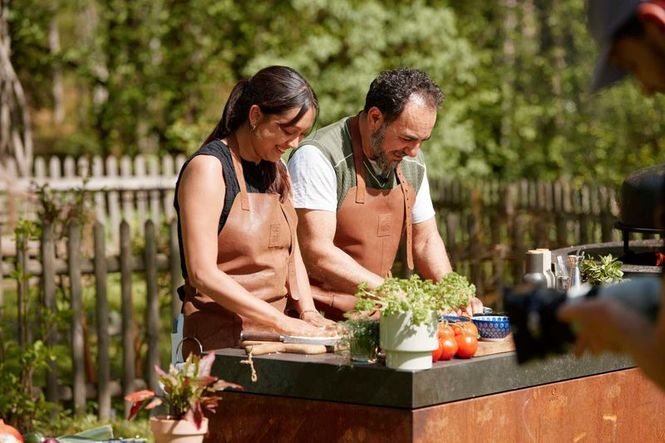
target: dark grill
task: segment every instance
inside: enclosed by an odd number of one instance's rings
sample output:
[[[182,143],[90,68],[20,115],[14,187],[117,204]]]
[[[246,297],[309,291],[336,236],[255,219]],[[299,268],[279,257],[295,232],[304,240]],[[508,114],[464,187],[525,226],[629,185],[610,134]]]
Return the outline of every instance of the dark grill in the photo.
[[[615,224],[616,228],[622,231],[622,242],[591,244],[581,245],[552,251],[553,261],[557,255],[579,254],[584,251],[587,256],[595,257],[610,254],[618,258],[624,263],[622,270],[626,278],[648,275],[660,276],[664,258],[662,237],[665,232],[665,164],[639,170],[633,173],[623,181],[620,196],[620,220]],[[631,233],[641,233],[651,238],[640,240],[631,240]]]

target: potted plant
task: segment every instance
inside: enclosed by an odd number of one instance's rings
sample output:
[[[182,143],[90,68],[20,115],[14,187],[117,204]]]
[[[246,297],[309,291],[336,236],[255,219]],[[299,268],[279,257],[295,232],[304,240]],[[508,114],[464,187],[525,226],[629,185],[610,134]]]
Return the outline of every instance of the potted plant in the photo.
[[[610,254],[605,256],[601,256],[597,259],[587,258],[582,261],[580,265],[580,271],[582,275],[582,278],[590,284],[595,286],[605,284],[609,284],[619,282],[623,279],[623,273],[621,269],[623,264],[622,262],[615,258]]]
[[[363,364],[372,363],[376,362],[377,353],[379,345],[379,321],[374,319],[363,316],[355,316],[342,323],[345,329],[344,338],[349,348],[350,356],[352,362]]]
[[[432,351],[438,348],[437,328],[439,311],[444,312],[467,306],[471,296],[475,295],[475,288],[462,276],[456,273],[449,273],[438,283],[420,279],[416,274],[409,279],[387,278],[381,286],[369,291],[366,285],[360,285],[357,297],[356,310],[365,313],[378,309],[381,315],[380,322],[380,345],[386,356],[386,366],[394,369],[411,370],[426,369],[432,367]]]
[[[156,443],[169,442],[175,441],[185,443],[202,442],[208,427],[208,419],[204,417],[204,411],[214,413],[221,398],[217,393],[227,388],[242,389],[239,385],[227,382],[210,375],[215,356],[212,352],[201,358],[191,353],[185,362],[177,366],[171,365],[168,374],[155,365],[163,392],[158,394],[150,390],[137,391],[124,397],[132,403],[129,413],[128,420],[134,418],[141,409],[153,409],[163,404],[167,407],[168,415],[150,417],[150,427]]]

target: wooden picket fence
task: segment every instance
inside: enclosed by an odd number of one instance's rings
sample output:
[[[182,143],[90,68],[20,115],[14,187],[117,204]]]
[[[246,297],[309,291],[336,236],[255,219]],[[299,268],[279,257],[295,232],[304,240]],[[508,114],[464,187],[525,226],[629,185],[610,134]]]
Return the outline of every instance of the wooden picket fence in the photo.
[[[96,219],[104,223],[111,250],[117,251],[119,244],[119,232],[117,228],[122,220],[128,221],[140,233],[146,221],[151,220],[156,223],[168,222],[174,218],[173,198],[174,188],[178,173],[186,159],[184,155],[159,157],[139,155],[133,158],[127,157],[81,157],[77,159],[66,157],[35,158],[32,177],[16,177],[14,162],[8,159],[4,180],[0,176],[0,207],[7,209],[0,211],[0,233],[8,235],[19,218],[35,219],[39,210],[36,189],[46,184],[56,195],[66,194],[75,189],[84,190],[92,202]]]
[[[46,336],[49,345],[69,340],[72,360],[71,376],[66,379],[53,368],[48,372],[44,388],[48,399],[54,401],[71,401],[76,412],[84,410],[87,398],[96,398],[100,419],[111,415],[111,397],[128,392],[142,384],[155,388],[157,383],[152,368],[159,360],[160,350],[168,345],[168,338],[160,335],[164,321],[170,322],[181,309],[175,290],[181,283],[177,237],[172,204],[175,179],[184,158],[137,158],[110,159],[36,159],[34,177],[4,182],[0,187],[0,204],[10,203],[16,209],[14,214],[2,213],[0,262],[0,318],[3,304],[3,289],[17,287],[17,297],[27,297],[28,286],[9,277],[18,269],[31,277],[33,286],[38,285],[44,310],[54,309],[57,281],[69,294],[71,318],[67,334],[50,331]],[[617,240],[620,234],[613,227],[618,211],[614,189],[590,185],[576,187],[564,181],[502,183],[490,181],[467,185],[456,181],[431,181],[431,191],[439,226],[455,270],[470,278],[487,303],[500,305],[499,288],[521,280],[526,250],[537,247],[555,248],[578,244]],[[17,249],[11,232],[15,217],[35,218],[37,208],[31,188],[32,180],[64,193],[70,188],[83,186],[92,193],[93,209],[97,220],[93,226],[83,227],[70,223],[63,238],[55,238],[53,227],[45,225],[39,240],[30,244],[26,252]],[[122,322],[120,344],[122,364],[119,373],[111,374],[108,293],[109,277],[119,275]],[[136,313],[133,282],[138,279],[145,285],[146,305],[140,319]],[[83,285],[94,286],[95,299],[94,310],[86,309],[82,302]],[[169,288],[160,293],[158,282],[166,280]],[[92,362],[91,343],[96,343],[96,361]],[[137,342],[147,349],[141,356]],[[136,368],[145,368],[145,374],[138,373]]]
[[[613,228],[619,213],[615,188],[585,184],[576,188],[566,181],[548,182],[523,181],[508,183],[489,181],[476,184],[464,184],[454,181],[431,183],[431,190],[440,228],[454,268],[468,277],[477,286],[479,294],[484,294],[489,298],[504,286],[518,282],[524,272],[525,251],[539,247],[553,249],[582,244],[615,241],[621,239],[621,233]],[[650,238],[647,234],[638,238]]]
[[[143,229],[144,247],[138,252],[132,248],[133,239],[130,224],[122,220],[119,226],[119,254],[108,254],[104,226],[98,221],[88,228],[92,233],[92,252],[84,255],[86,247],[82,238],[83,227],[75,222],[67,224],[65,239],[55,239],[53,225],[43,225],[38,248],[17,249],[17,257],[2,257],[2,275],[7,276],[19,270],[22,275],[39,277],[39,299],[41,312],[54,312],[56,308],[56,291],[59,283],[68,292],[70,317],[69,328],[66,334],[59,333],[51,323],[44,334],[46,344],[51,346],[68,341],[71,354],[71,379],[63,380],[54,361],[46,374],[45,395],[48,401],[70,401],[77,414],[86,411],[86,399],[93,398],[97,399],[99,419],[107,419],[111,414],[111,397],[126,394],[143,385],[156,390],[158,381],[153,366],[160,363],[160,349],[171,348],[163,334],[162,322],[170,323],[180,311],[181,305],[175,289],[182,283],[175,221],[170,223],[168,231],[168,246],[166,251],[159,251],[156,225],[149,219]],[[108,285],[110,274],[120,274],[121,334],[117,349],[121,349],[122,369],[120,374],[111,374]],[[27,313],[21,311],[29,299],[30,281],[17,279],[16,294],[18,309],[18,342],[22,349],[32,334],[30,325],[26,324]],[[143,277],[146,305],[141,319],[136,315],[134,278],[138,273]],[[86,312],[83,302],[83,284],[92,285],[90,277],[94,277],[95,302],[92,311]],[[158,280],[160,276],[168,276],[168,291],[158,294]],[[57,257],[58,243],[65,243],[66,257]],[[160,310],[160,301],[168,300],[169,308]],[[147,348],[144,356],[137,354],[142,344]],[[94,332],[88,328],[88,318],[93,318]],[[96,361],[90,346],[96,340]],[[137,368],[144,368],[144,374],[137,373]]]

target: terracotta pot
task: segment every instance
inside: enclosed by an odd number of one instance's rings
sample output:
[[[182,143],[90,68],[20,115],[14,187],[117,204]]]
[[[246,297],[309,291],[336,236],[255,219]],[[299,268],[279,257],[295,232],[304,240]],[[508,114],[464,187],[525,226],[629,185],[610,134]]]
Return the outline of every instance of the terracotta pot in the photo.
[[[208,419],[204,417],[199,429],[197,429],[195,423],[185,420],[174,420],[163,417],[150,417],[150,428],[153,434],[155,443],[201,443],[208,430]]]

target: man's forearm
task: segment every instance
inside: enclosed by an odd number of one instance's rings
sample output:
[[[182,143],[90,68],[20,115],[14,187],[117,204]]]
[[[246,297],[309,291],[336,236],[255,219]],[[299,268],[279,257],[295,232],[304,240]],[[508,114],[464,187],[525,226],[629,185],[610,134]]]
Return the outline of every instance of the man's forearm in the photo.
[[[424,239],[414,244],[414,263],[417,271],[423,278],[438,281],[453,270],[452,268],[441,236],[436,231],[431,233]]]
[[[374,288],[383,283],[383,278],[371,272],[362,266],[346,253],[333,245],[311,253],[314,257],[310,257],[308,271],[311,277],[323,282],[326,289],[352,294],[356,293],[358,284],[366,282],[369,288]]]

